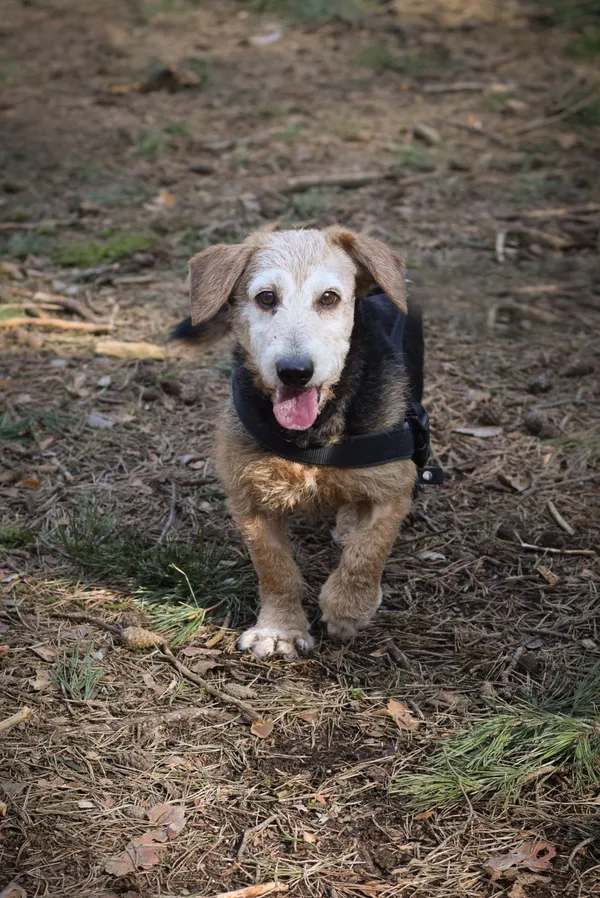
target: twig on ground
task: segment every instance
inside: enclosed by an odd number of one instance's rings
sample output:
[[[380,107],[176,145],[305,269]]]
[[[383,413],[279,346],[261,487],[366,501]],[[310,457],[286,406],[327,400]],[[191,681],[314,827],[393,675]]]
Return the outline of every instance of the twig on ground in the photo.
[[[55,611],[51,613],[53,617],[84,623],[88,623],[99,628],[107,631],[116,636],[120,636],[122,632],[122,627],[118,625],[109,623],[93,615],[83,612],[61,612]]]
[[[405,670],[411,673],[415,674],[415,669],[409,658],[393,641],[391,637],[386,641],[385,646],[386,652],[393,661]]]
[[[239,889],[233,891],[223,892],[213,896],[202,895],[199,893],[189,895],[188,898],[260,898],[263,896],[274,893],[287,891],[290,884],[281,882],[270,882],[262,884],[250,886]]]
[[[34,318],[26,316],[20,316],[12,318],[0,320],[0,327],[5,328],[14,328],[24,326],[34,326],[52,329],[80,331],[91,333],[109,333],[112,329],[112,325],[108,324],[66,321],[61,319],[51,318]]]
[[[505,247],[507,232],[505,229],[499,229],[496,235],[495,244],[495,255],[498,263],[503,264],[506,260],[505,251]]]
[[[249,719],[255,721],[261,721],[260,716],[246,703],[221,691],[206,679],[194,673],[177,659],[167,645],[163,643],[160,648],[164,658],[172,666],[187,680],[201,687],[211,696],[226,704],[233,705]]]
[[[594,549],[562,549],[550,547],[544,547],[526,543],[520,542],[521,548],[532,551],[547,552],[553,554],[580,556],[595,557],[597,553]]]
[[[398,167],[377,172],[353,172],[328,175],[324,174],[301,176],[287,179],[280,189],[281,193],[292,193],[305,191],[317,187],[358,187],[384,180],[396,181],[398,186],[411,186],[439,176],[441,171],[437,170],[404,177]]]
[[[590,94],[571,105],[561,111],[546,117],[541,117],[521,126],[515,133],[518,135],[524,134],[550,124],[555,124],[582,110],[595,101],[598,96],[598,90],[594,89]]]
[[[229,629],[231,621],[231,612],[228,611],[218,631],[211,638],[206,641],[205,646],[207,648],[212,648],[222,640]]]
[[[474,125],[447,119],[441,119],[438,121],[447,126],[462,130],[487,138],[490,142],[495,144],[504,148],[511,148],[511,143],[501,136]]]
[[[552,501],[548,499],[547,506],[548,510],[555,521],[565,532],[571,536],[575,536],[575,530],[561,515]]]
[[[274,814],[255,826],[245,830],[237,852],[236,858],[238,862],[242,858],[247,846],[248,840],[253,836],[258,834],[279,818]]]
[[[176,485],[174,480],[171,485],[171,501],[169,515],[165,524],[157,541],[157,544],[161,544],[165,539],[174,522],[176,507],[176,498],[177,500]]]
[[[30,716],[31,710],[29,707],[25,706],[13,715],[0,721],[0,733],[5,732],[22,723]]]

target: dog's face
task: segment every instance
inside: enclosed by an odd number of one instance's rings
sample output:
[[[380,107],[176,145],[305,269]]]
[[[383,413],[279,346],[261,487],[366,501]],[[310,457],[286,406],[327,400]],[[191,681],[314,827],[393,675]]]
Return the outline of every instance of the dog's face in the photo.
[[[213,247],[193,258],[190,265],[193,324],[209,318],[228,300],[232,300],[234,333],[245,350],[257,384],[272,399],[274,415],[281,426],[291,430],[305,430],[313,424],[342,374],[353,328],[355,302],[369,285],[377,283],[405,310],[404,279],[401,261],[381,242],[332,227],[325,231],[301,230],[252,235],[243,245]]]

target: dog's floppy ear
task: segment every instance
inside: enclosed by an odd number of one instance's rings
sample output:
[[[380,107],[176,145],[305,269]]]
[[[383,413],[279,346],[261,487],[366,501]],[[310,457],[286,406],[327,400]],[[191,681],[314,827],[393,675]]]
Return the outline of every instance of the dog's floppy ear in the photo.
[[[189,262],[189,283],[192,325],[197,325],[213,317],[226,302],[243,272],[254,249],[250,244],[217,244],[195,255]]]
[[[378,285],[396,305],[406,314],[407,308],[405,281],[405,270],[402,258],[384,243],[376,238],[358,234],[337,226],[328,228],[327,232],[333,241],[343,248],[351,257],[359,268],[359,279],[365,282],[367,286]]]

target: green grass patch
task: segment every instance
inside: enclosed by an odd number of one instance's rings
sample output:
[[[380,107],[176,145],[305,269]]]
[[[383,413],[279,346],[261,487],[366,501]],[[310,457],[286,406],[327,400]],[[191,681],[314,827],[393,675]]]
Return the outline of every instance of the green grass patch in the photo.
[[[363,66],[378,71],[392,70],[408,77],[417,77],[431,73],[441,68],[448,63],[450,56],[448,49],[442,45],[433,46],[417,52],[401,53],[394,51],[383,40],[367,44],[358,55],[358,63]]]
[[[301,23],[310,24],[323,24],[334,21],[354,22],[367,12],[373,5],[367,0],[245,0],[244,5],[259,12],[276,13],[288,16]]]
[[[54,433],[63,433],[72,422],[71,417],[58,410],[32,409],[25,415],[21,417],[16,417],[6,410],[0,416],[0,445],[4,442],[21,442],[33,438],[38,429],[48,429]]]
[[[139,140],[134,149],[134,154],[136,157],[154,160],[164,153],[169,145],[169,135],[163,130],[157,129],[153,129],[146,132]]]
[[[28,232],[17,232],[12,234],[6,242],[6,250],[7,254],[22,258],[26,258],[31,255],[43,256],[51,253],[53,249],[53,243],[44,235],[30,231]]]
[[[34,535],[27,529],[15,526],[7,525],[0,525],[0,546],[7,548],[18,548],[33,544],[36,541]]]
[[[418,141],[413,141],[398,148],[395,153],[398,166],[405,169],[415,172],[423,172],[432,171],[436,168],[432,153],[427,149]]]
[[[556,25],[577,25],[600,22],[600,0],[550,0],[543,5],[550,10],[550,23]]]
[[[117,261],[139,251],[146,251],[154,249],[157,243],[155,236],[144,234],[116,234],[102,242],[79,242],[55,247],[52,256],[58,263],[68,267],[91,267],[102,263]]]
[[[568,120],[574,125],[579,125],[585,127],[594,127],[600,125],[600,98],[592,100],[580,109],[570,115]]]
[[[555,193],[560,184],[556,178],[543,176],[527,175],[521,175],[518,179],[512,191],[512,198],[518,202],[526,202],[544,199],[549,197]]]
[[[600,662],[581,681],[573,687],[554,688],[547,696],[528,695],[513,706],[504,705],[489,716],[476,722],[467,730],[450,737],[425,767],[412,774],[401,775],[392,785],[391,791],[405,799],[411,810],[431,810],[465,800],[474,801],[484,799],[504,804],[517,802],[526,788],[539,788],[554,775],[567,776],[576,795],[581,796],[600,785]]]
[[[316,217],[327,212],[331,209],[333,202],[333,193],[329,191],[314,187],[306,191],[292,195],[292,203],[295,214],[301,219],[307,219]]]
[[[147,612],[155,629],[167,635],[173,644],[178,644],[193,636],[207,619],[222,619],[228,611],[236,621],[247,611],[244,597],[251,583],[251,569],[248,563],[226,557],[224,550],[199,534],[189,543],[166,541],[159,544],[137,529],[120,526],[117,514],[88,502],[74,514],[67,524],[59,526],[50,536],[52,543],[77,566],[98,581],[131,590],[139,607]]]
[[[581,35],[571,40],[567,45],[567,52],[572,56],[579,59],[587,60],[591,60],[600,55],[600,25],[590,25],[584,29]]]
[[[93,656],[93,645],[91,645],[85,653],[81,653],[79,646],[76,646],[72,653],[63,652],[58,662],[57,668],[54,674],[54,679],[63,691],[67,698],[79,701],[87,701],[93,699],[96,694],[98,685],[103,675],[103,670],[95,664]]]

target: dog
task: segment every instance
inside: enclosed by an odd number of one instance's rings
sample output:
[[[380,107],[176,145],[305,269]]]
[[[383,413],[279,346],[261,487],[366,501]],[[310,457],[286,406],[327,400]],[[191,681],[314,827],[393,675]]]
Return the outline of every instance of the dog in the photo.
[[[394,439],[407,442],[407,417],[421,402],[423,387],[423,335],[420,311],[407,305],[404,264],[400,256],[380,240],[336,226],[326,228],[253,233],[241,244],[213,246],[195,255],[189,263],[191,316],[174,328],[173,337],[194,342],[231,330],[235,340],[233,390],[217,428],[214,463],[227,495],[229,507],[246,543],[259,578],[260,610],[256,623],[239,637],[238,648],[265,659],[277,655],[292,660],[315,646],[302,603],[303,581],[292,554],[286,527],[287,516],[296,511],[336,511],[334,537],[342,546],[341,561],[321,589],[319,603],[330,637],[347,641],[370,622],[382,600],[381,579],[385,563],[399,529],[411,508],[419,473],[412,453],[390,451]],[[391,339],[402,327],[400,347]]]

